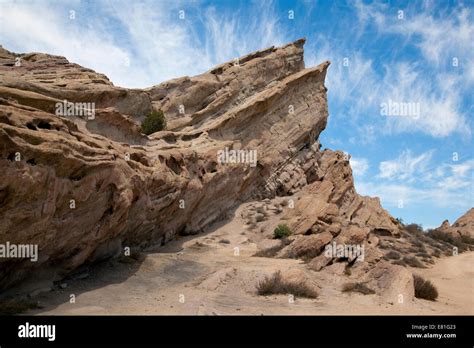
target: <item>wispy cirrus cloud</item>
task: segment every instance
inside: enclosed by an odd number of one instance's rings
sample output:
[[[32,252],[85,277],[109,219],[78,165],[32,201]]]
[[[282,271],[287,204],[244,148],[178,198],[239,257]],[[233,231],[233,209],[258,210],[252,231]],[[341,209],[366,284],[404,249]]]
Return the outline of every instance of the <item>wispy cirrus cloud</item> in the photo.
[[[279,22],[273,2],[253,2],[246,13],[224,12],[213,7],[201,8],[199,2],[179,1],[103,1],[91,3],[77,1],[63,2],[0,2],[0,41],[8,49],[20,52],[36,51],[65,56],[71,61],[105,74],[117,85],[128,87],[146,87],[177,77],[202,73],[215,65],[266,46],[278,45],[288,40]],[[74,11],[73,19],[70,11]]]
[[[398,206],[402,201],[404,205],[423,205],[429,203],[438,207],[447,207],[451,206],[466,207],[472,206],[474,202],[473,192],[474,160],[470,159],[460,162],[436,164],[433,160],[434,151],[430,150],[414,156],[410,150],[405,150],[395,159],[380,162],[378,175],[372,180],[359,180],[357,186],[358,192],[367,195],[380,197],[385,206],[392,207]]]
[[[403,13],[401,18],[390,12],[384,7],[375,5],[362,5],[359,14],[362,18],[366,18],[369,11],[378,31],[382,33],[399,35],[406,43],[418,48],[425,60],[417,63],[410,63],[404,62],[388,67],[383,83],[386,96],[402,101],[415,100],[420,103],[422,111],[419,119],[401,118],[393,118],[388,121],[388,129],[395,132],[418,131],[425,132],[435,137],[444,137],[453,133],[459,133],[467,137],[471,137],[471,130],[467,120],[467,116],[462,110],[461,104],[464,96],[470,93],[470,86],[474,81],[473,77],[474,53],[474,15],[472,10],[461,5],[454,9],[446,10],[436,17],[430,9],[421,13],[410,8],[402,9]]]
[[[379,162],[379,172],[378,177],[385,179],[396,179],[411,182],[417,179],[422,179],[428,166],[433,154],[432,150],[428,151],[417,156],[413,156],[410,150],[406,150],[401,153],[397,159]]]
[[[364,158],[359,158],[351,157],[350,160],[350,164],[352,169],[353,175],[357,177],[361,177],[365,175],[367,172],[369,168],[369,163],[368,159]]]

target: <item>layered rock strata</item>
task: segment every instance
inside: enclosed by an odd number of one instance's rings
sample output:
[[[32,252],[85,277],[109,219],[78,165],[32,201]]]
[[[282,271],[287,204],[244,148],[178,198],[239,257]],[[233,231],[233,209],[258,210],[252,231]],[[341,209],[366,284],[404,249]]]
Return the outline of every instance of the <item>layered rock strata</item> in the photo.
[[[0,162],[2,168],[0,186],[0,243],[39,245],[38,262],[22,259],[0,258],[0,287],[4,289],[23,279],[46,272],[54,278],[61,278],[81,265],[115,255],[125,247],[140,248],[169,241],[179,234],[193,234],[204,230],[213,222],[227,217],[240,202],[289,195],[295,197],[295,207],[284,211],[290,227],[298,238],[311,240],[318,249],[312,256],[317,257],[324,245],[333,241],[340,243],[365,243],[377,234],[398,234],[398,223],[380,206],[379,199],[359,196],[356,192],[347,155],[339,151],[320,150],[318,138],[326,126],[328,116],[326,90],[324,83],[329,61],[312,68],[304,68],[303,39],[278,48],[272,47],[220,65],[201,75],[179,78],[144,90],[117,88],[103,75],[69,62],[64,58],[40,53],[18,54],[0,48]],[[139,130],[140,123],[151,110],[162,110],[167,118],[168,129],[145,137]],[[57,115],[58,102],[93,104],[94,116],[84,117]],[[320,261],[315,268],[325,267]]]

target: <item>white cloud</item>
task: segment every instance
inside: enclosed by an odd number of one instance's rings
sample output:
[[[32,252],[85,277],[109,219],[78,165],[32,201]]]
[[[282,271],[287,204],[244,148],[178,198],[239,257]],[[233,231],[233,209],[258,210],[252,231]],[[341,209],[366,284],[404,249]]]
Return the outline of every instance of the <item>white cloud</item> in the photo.
[[[266,48],[274,45],[277,46],[286,43],[285,34],[275,12],[274,6],[271,1],[252,3],[253,8],[253,12],[251,16],[245,16],[242,12],[230,13],[220,13],[213,7],[208,8],[205,12],[203,20],[205,27],[205,48],[208,55],[213,57],[216,63],[221,63],[249,53],[253,51]]]
[[[404,207],[408,207],[417,205],[424,206],[422,205],[434,206],[442,208],[461,208],[465,210],[473,206],[473,197],[466,194],[466,190],[457,186],[453,187],[419,187],[402,184],[393,184],[369,182],[361,182],[357,184],[357,190],[360,194],[379,197],[384,207],[391,208],[399,207],[401,201]]]
[[[395,179],[409,181],[416,180],[415,175],[424,175],[433,154],[433,151],[428,151],[417,156],[413,156],[410,150],[406,150],[401,153],[397,159],[386,161],[382,161],[379,166],[379,172],[378,177],[386,179]]]
[[[402,45],[412,45],[418,48],[425,60],[412,64],[390,61],[386,63],[384,78],[375,78],[373,73],[360,86],[361,101],[366,102],[366,109],[371,108],[374,94],[380,104],[390,99],[399,102],[416,102],[420,104],[421,114],[419,118],[407,117],[388,117],[383,128],[386,134],[409,132],[421,132],[436,137],[445,137],[457,132],[467,138],[471,138],[471,129],[462,110],[462,99],[469,95],[474,78],[474,48],[473,44],[474,30],[474,23],[472,11],[460,5],[450,12],[436,16],[431,13],[433,6],[429,3],[424,3],[424,11],[416,11],[412,5],[404,9],[404,18],[400,20],[394,10],[385,4],[377,3],[366,4],[359,0],[354,3],[361,28],[374,24],[378,35],[389,34],[396,34],[401,36],[399,40]],[[459,66],[453,66],[453,58],[457,59]]]
[[[369,163],[367,159],[365,158],[357,158],[351,157],[350,162],[354,176],[360,177],[364,176],[367,171],[369,167]]]
[[[409,150],[403,152],[397,159],[381,162],[379,166],[380,172],[378,176],[371,181],[363,180],[357,183],[357,191],[361,194],[379,197],[386,207],[398,207],[400,202],[405,206],[421,205],[428,204],[439,207],[459,207],[466,209],[474,205],[473,189],[474,165],[474,160],[471,159],[458,164],[449,164],[445,163],[435,166],[431,160],[433,152],[429,151],[414,157]]]
[[[120,71],[124,69],[124,63],[127,56],[127,52],[113,43],[105,33],[90,27],[80,25],[80,17],[73,20],[69,19],[69,9],[74,7],[79,3],[73,2],[64,7],[59,3],[24,2],[1,3],[0,20],[2,42],[6,41],[15,45],[15,49],[28,52],[36,51],[65,56],[87,67],[92,68],[109,75],[121,75]]]
[[[473,53],[474,22],[472,22],[472,15],[469,9],[465,8],[461,8],[454,13],[440,18],[436,18],[425,12],[413,16],[409,16],[405,21],[392,21],[390,25],[385,25],[384,29],[388,31],[402,34],[406,36],[416,36],[417,45],[423,54],[426,60],[437,65],[444,63],[451,63],[452,57],[457,57],[461,60],[468,58],[472,59]]]
[[[380,104],[386,103],[390,100],[400,103],[418,103],[420,111],[419,115],[409,116],[394,116],[386,117],[385,132],[389,133],[412,132],[417,131],[427,133],[435,137],[444,137],[456,132],[470,137],[471,131],[464,115],[460,110],[461,96],[456,86],[456,77],[446,78],[452,87],[448,89],[442,81],[435,80],[418,70],[415,64],[399,63],[386,67],[386,73],[380,84],[382,88],[378,97]]]
[[[460,4],[450,12],[444,12],[437,16],[433,14],[434,8],[433,3],[425,2],[422,11],[417,11],[415,7],[409,5],[398,10],[403,10],[403,18],[399,18],[398,12],[384,4],[376,2],[365,4],[361,0],[357,0],[354,4],[361,27],[374,23],[379,32],[400,34],[409,39],[417,46],[428,62],[435,64],[451,63],[453,56],[468,63],[473,61],[473,53],[474,22],[472,10]]]
[[[5,48],[19,52],[27,52],[36,51],[65,56],[71,61],[105,74],[117,85],[127,87],[148,87],[176,77],[199,74],[218,64],[263,47],[281,44],[286,41],[276,18],[273,2],[252,3],[252,16],[245,16],[240,13],[221,13],[212,8],[203,11],[197,10],[197,3],[181,1],[169,1],[158,4],[154,1],[143,0],[138,2],[123,1],[114,1],[87,3],[76,1],[66,3],[58,2],[1,2],[0,25],[1,40]],[[76,11],[74,21],[68,17],[70,9]],[[180,9],[185,9],[185,19],[178,18]]]

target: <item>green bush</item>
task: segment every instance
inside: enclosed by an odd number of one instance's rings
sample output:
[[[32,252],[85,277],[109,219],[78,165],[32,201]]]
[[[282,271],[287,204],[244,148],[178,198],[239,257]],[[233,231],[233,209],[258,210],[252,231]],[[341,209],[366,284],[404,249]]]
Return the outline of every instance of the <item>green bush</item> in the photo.
[[[166,127],[166,119],[162,111],[160,110],[158,111],[153,111],[149,114],[146,117],[142,122],[141,125],[141,132],[147,135],[151,134],[158,131],[164,130]]]
[[[275,239],[279,239],[287,237],[291,234],[291,230],[289,228],[286,224],[279,224],[276,229],[275,227],[274,233],[274,237]]]

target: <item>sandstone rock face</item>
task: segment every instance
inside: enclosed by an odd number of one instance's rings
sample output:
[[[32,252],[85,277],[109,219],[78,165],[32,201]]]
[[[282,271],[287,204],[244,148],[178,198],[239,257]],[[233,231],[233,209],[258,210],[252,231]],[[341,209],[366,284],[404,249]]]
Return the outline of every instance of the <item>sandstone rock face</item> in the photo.
[[[414,291],[413,276],[411,272],[405,268],[400,266],[394,265],[384,261],[381,261],[368,273],[364,276],[370,288],[374,289],[389,302],[402,304],[414,300]]]
[[[200,76],[175,80],[144,90],[130,90],[116,87],[104,76],[69,62],[65,58],[36,53],[18,55],[2,49],[0,53],[0,126],[2,178],[0,186],[0,241],[21,244],[38,244],[40,257],[36,263],[19,259],[1,259],[1,287],[7,287],[30,274],[33,269],[54,269],[59,277],[97,256],[97,249],[113,254],[108,245],[138,247],[167,242],[178,233],[197,233],[214,221],[226,215],[229,209],[253,196],[263,196],[266,179],[291,156],[304,146],[310,146],[325,127],[327,120],[326,90],[324,82],[328,62],[305,70],[303,60],[303,39],[280,48],[270,48],[222,65]],[[162,108],[171,127],[146,138],[138,132],[139,121],[153,108]],[[73,103],[95,103],[95,119],[56,115],[57,103],[64,100]],[[218,151],[229,150],[255,151],[258,160],[253,163],[219,163]],[[178,112],[183,105],[185,114]]]
[[[439,231],[451,234],[455,238],[467,237],[474,238],[474,208],[469,209],[464,215],[457,219],[453,225],[450,225],[448,220],[445,220],[440,227],[437,228]]]
[[[30,106],[46,111],[50,111],[45,105],[50,98],[57,100],[67,100],[71,102],[95,102],[97,108],[115,107],[120,113],[140,117],[151,111],[152,107],[150,96],[146,92],[139,90],[114,87],[106,76],[68,61],[63,57],[40,53],[14,54],[0,47],[0,86],[5,87],[13,93],[29,92],[41,96],[40,101]],[[6,93],[2,89],[2,95]]]
[[[0,186],[0,243],[38,244],[40,257],[37,262],[21,259],[0,259],[0,288],[4,289],[25,278],[48,272],[60,278],[83,264],[115,255],[125,247],[136,248],[167,242],[178,234],[194,234],[206,229],[210,223],[225,217],[240,203],[249,200],[291,195],[295,208],[286,207],[284,215],[294,233],[301,237],[281,251],[316,257],[329,242],[366,244],[378,231],[395,235],[399,232],[396,222],[380,205],[378,199],[360,196],[355,192],[348,156],[338,151],[320,150],[318,138],[326,126],[328,114],[324,82],[329,61],[312,68],[304,68],[302,39],[281,47],[262,50],[221,65],[201,75],[177,79],[143,90],[133,90],[116,87],[103,75],[69,62],[65,58],[38,53],[15,54],[0,48],[0,163],[2,168]],[[139,132],[139,123],[150,110],[163,110],[168,123],[168,130],[145,136]],[[57,106],[65,100],[71,103],[95,103],[95,118],[57,115]],[[265,220],[268,209],[281,213],[281,206],[255,207],[254,223]]]

